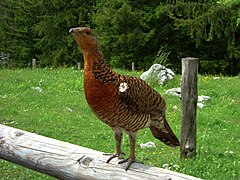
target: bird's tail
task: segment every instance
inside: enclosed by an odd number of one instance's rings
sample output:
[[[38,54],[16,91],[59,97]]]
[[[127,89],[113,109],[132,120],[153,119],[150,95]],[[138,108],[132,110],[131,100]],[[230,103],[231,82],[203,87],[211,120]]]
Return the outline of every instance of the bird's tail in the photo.
[[[175,135],[167,122],[167,121],[164,122],[165,128],[161,129],[163,128],[160,129],[153,126],[151,126],[149,127],[154,137],[158,139],[167,145],[173,147],[180,146],[180,143],[178,139]]]

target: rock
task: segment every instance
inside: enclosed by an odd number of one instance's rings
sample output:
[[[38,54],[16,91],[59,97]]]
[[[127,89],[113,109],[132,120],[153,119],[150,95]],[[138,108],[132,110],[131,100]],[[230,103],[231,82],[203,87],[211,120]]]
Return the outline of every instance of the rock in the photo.
[[[42,93],[44,91],[39,87],[32,87],[32,89],[38,92]]]
[[[174,75],[175,75],[173,71],[171,69],[167,68],[164,66],[160,64],[155,64],[151,66],[149,70],[144,72],[144,73],[139,77],[143,80],[147,81],[152,79],[156,79],[160,85],[164,85],[165,84],[172,79],[173,79]]]
[[[200,96],[198,96],[198,102],[201,102],[202,103],[207,100],[211,100],[211,97],[202,95]]]
[[[203,108],[205,106],[204,103],[205,101],[210,100],[211,100],[211,97],[203,95],[199,96],[198,95],[198,100],[197,105],[199,108]],[[181,98],[181,89],[180,87],[178,88],[173,88],[166,91],[165,94],[171,95],[173,96],[177,96]]]
[[[176,111],[181,111],[180,107],[179,109],[177,105],[173,105],[173,107],[172,108],[174,109],[174,113]]]
[[[180,87],[178,88],[173,88],[166,91],[166,92],[164,93],[169,95],[181,97],[181,88]]]
[[[168,163],[164,164],[163,163],[162,168],[167,169],[170,167],[170,164],[166,164]]]
[[[235,154],[235,152],[230,150],[231,151],[225,151],[224,154],[231,154],[229,155]]]
[[[140,145],[141,148],[153,147],[157,147],[154,145],[156,144],[152,142],[148,142],[144,144],[142,142]]]
[[[198,107],[202,109],[205,105],[202,103],[197,103],[197,107]]]
[[[173,109],[177,110],[179,108],[175,105],[174,104]]]
[[[168,163],[164,164],[163,163],[162,168],[170,170],[175,170],[179,169],[179,165],[175,164],[174,165],[170,164],[166,164]]]

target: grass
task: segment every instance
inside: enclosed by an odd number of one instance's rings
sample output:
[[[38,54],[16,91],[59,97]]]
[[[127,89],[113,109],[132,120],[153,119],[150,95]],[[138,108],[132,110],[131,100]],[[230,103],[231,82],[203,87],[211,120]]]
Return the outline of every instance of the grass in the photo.
[[[0,69],[0,123],[15,127],[21,129],[94,149],[105,152],[113,152],[115,143],[112,130],[96,118],[89,108],[85,100],[83,86],[83,72],[68,68],[70,69],[37,69],[33,70],[29,69],[12,70]],[[179,155],[179,148],[173,149],[166,146],[153,137],[148,129],[141,130],[138,135],[136,152],[137,158],[147,164],[159,167],[161,167],[165,164],[169,164],[168,168],[172,170],[205,179],[240,179],[240,127],[239,123],[240,113],[240,76],[234,77],[226,77],[220,76],[220,79],[214,80],[212,76],[203,76],[199,75],[198,87],[199,95],[207,95],[213,98],[211,101],[206,102],[206,106],[202,109],[198,109],[197,120],[197,157],[191,160],[180,160]],[[152,84],[157,91],[163,95],[167,103],[167,119],[177,136],[180,137],[181,112],[181,103],[180,99],[164,94],[167,89],[180,86],[180,75],[177,75],[171,82],[162,87]],[[0,179],[53,179],[53,178],[0,159]],[[156,148],[149,148],[141,149],[138,145],[149,141],[156,143]],[[129,144],[128,137],[125,135],[123,139],[123,151],[128,154],[129,152]],[[140,76],[140,72],[131,72],[116,70],[123,74],[127,74],[136,76]],[[34,87],[39,87],[44,91],[40,92],[34,90]],[[172,107],[177,106],[177,109]]]

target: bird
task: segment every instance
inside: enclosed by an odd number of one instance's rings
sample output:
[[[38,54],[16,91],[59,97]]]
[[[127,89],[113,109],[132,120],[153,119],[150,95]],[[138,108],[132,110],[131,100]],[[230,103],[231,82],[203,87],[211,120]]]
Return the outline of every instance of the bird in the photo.
[[[181,145],[178,139],[171,128],[166,119],[166,103],[163,97],[143,80],[137,77],[122,75],[117,73],[111,69],[104,56],[100,45],[93,30],[87,27],[77,27],[69,29],[69,31],[73,36],[77,44],[82,51],[84,60],[84,88],[86,100],[92,111],[99,119],[108,125],[113,129],[116,143],[115,153],[111,155],[107,162],[108,164],[114,157],[119,159],[119,164],[126,163],[126,167],[125,170],[128,170],[133,163],[137,163],[135,153],[136,139],[138,131],[144,128],[149,128],[153,136],[167,145],[171,147],[176,147]],[[130,154],[128,158],[124,159],[122,149],[122,139],[123,133],[128,133],[130,144]]]

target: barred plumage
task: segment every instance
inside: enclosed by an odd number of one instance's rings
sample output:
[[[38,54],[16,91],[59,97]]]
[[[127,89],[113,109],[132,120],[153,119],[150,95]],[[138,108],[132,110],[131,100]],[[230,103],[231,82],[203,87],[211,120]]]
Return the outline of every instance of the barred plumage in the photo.
[[[166,105],[165,101],[160,94],[150,87],[144,81],[139,78],[121,75],[113,72],[107,63],[104,57],[100,47],[93,33],[89,28],[81,27],[77,28],[73,28],[69,31],[72,32],[75,39],[80,48],[82,49],[84,58],[84,88],[87,101],[92,110],[98,118],[113,128],[115,133],[116,145],[116,153],[109,158],[108,162],[115,157],[122,158],[121,144],[122,138],[122,130],[129,134],[131,152],[130,153],[130,157],[119,162],[119,163],[128,162],[126,169],[127,170],[133,162],[136,162],[135,157],[135,144],[137,131],[143,128],[149,127],[154,137],[160,140],[167,145],[174,147],[180,145],[179,141],[171,129],[165,118],[165,109]]]

